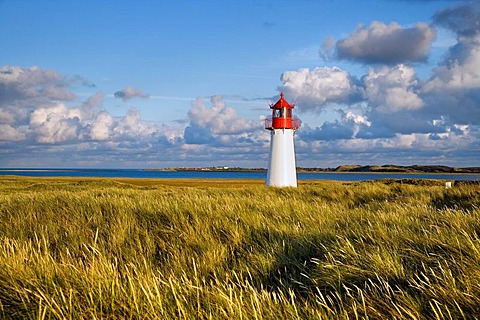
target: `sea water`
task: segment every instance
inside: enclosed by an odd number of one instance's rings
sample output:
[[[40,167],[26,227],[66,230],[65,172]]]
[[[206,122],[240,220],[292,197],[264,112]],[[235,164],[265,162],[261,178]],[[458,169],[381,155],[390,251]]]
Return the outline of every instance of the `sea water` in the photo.
[[[267,175],[266,171],[164,171],[160,171],[137,169],[0,169],[0,175],[11,175],[37,177],[74,177],[139,178],[193,178],[206,179],[210,178],[225,179],[265,179]],[[448,180],[480,180],[480,174],[453,174],[431,173],[414,173],[410,174],[402,173],[362,173],[328,172],[299,172],[297,175],[298,180],[326,180],[349,181],[362,181],[386,179],[425,179]]]

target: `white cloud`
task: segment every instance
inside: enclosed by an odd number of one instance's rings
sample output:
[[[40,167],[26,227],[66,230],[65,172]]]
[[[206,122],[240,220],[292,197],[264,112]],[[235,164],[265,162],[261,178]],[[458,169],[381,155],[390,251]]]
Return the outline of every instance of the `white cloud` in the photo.
[[[192,108],[188,113],[188,116],[190,120],[190,124],[203,129],[208,129],[212,134],[219,135],[231,135],[247,133],[259,127],[261,123],[258,121],[250,121],[238,116],[235,109],[226,106],[221,96],[213,96],[211,99],[211,107],[206,106],[202,98],[198,98],[195,102]]]
[[[15,114],[11,113],[13,112],[8,112],[7,108],[3,109],[0,109],[0,124],[3,123],[13,123],[15,119]]]
[[[55,143],[76,140],[78,139],[81,127],[80,119],[76,115],[78,109],[69,109],[63,104],[60,103],[52,106],[38,108],[33,111],[30,117],[30,124],[29,126],[30,134],[34,137],[35,141],[42,143]]]
[[[452,48],[448,57],[442,64],[434,70],[434,74],[431,79],[427,82],[424,89],[426,93],[436,90],[456,90],[461,89],[476,88],[480,87],[480,34],[474,41],[462,42]]]
[[[389,113],[404,110],[413,110],[421,108],[424,104],[421,98],[417,93],[419,86],[419,82],[415,75],[415,69],[401,64],[394,67],[384,67],[378,70],[370,69],[369,73],[362,78],[365,88],[365,97],[369,104],[378,109],[379,112]]]
[[[0,124],[0,142],[3,141],[20,141],[25,139],[25,134],[16,128],[8,124]]]
[[[281,78],[283,83],[278,89],[294,99],[302,107],[301,111],[316,109],[321,109],[324,104],[331,102],[338,103],[347,102],[359,94],[359,88],[348,72],[337,67],[318,67],[311,71],[307,68],[303,68],[296,71],[288,71],[284,72]]]
[[[349,112],[346,113],[345,118],[345,119],[353,122],[354,124],[361,125],[371,126],[371,123],[366,116],[362,115],[354,114],[354,113],[349,111]]]
[[[114,125],[114,119],[109,113],[105,111],[100,111],[95,117],[90,129],[90,138],[94,140],[106,140],[110,138]]]
[[[42,103],[53,101],[63,101],[75,99],[75,95],[68,89],[69,84],[69,80],[54,71],[41,69],[35,66],[30,68],[23,68],[12,66],[2,66],[0,69],[0,83],[4,84],[0,88],[0,98],[3,106],[27,107],[31,102]]]
[[[428,55],[432,43],[436,37],[436,32],[430,25],[423,23],[417,23],[415,27],[405,28],[394,22],[387,25],[378,21],[374,21],[368,28],[360,24],[352,33],[344,39],[337,41],[336,45],[337,55],[341,59],[353,60],[368,63],[381,63],[390,64],[403,63],[411,61],[419,62],[427,60]]]

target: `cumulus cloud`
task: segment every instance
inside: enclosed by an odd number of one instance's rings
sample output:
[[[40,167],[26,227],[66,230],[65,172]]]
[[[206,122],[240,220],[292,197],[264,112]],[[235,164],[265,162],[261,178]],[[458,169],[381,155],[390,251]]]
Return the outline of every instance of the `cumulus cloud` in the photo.
[[[424,104],[418,93],[420,86],[419,80],[416,78],[415,69],[401,64],[394,67],[384,67],[377,70],[371,68],[368,74],[362,78],[362,82],[365,88],[365,98],[372,107],[376,108],[380,112],[386,113],[397,112],[403,110],[413,110],[421,108]]]
[[[459,43],[454,47],[450,49],[447,57],[440,66],[435,69],[434,74],[425,86],[425,91],[429,92],[437,90],[456,90],[470,88],[476,88],[480,86],[480,72],[478,67],[480,64],[480,37],[478,43],[467,43],[463,42]]]
[[[263,129],[263,122],[260,120],[250,120],[243,118],[236,113],[235,109],[226,105],[222,96],[214,96],[210,99],[210,103],[208,106],[203,99],[199,98],[193,103],[192,107],[188,113],[188,124],[184,130],[184,134],[183,157],[191,163],[207,163],[211,164],[218,163],[225,165],[234,166],[251,165],[256,162],[256,166],[261,165],[262,160],[266,166],[269,139],[267,131]]]
[[[115,123],[113,117],[109,113],[105,111],[100,111],[102,112],[97,113],[91,125],[90,130],[90,139],[95,140],[105,140],[109,139],[112,133],[113,129]]]
[[[260,121],[247,120],[237,115],[235,109],[227,106],[221,96],[213,96],[210,101],[211,107],[206,106],[202,98],[198,98],[194,103],[191,110],[188,112],[189,124],[185,129],[185,142],[189,144],[207,144],[211,143],[224,144],[240,144],[242,140],[251,138],[253,132],[258,131],[262,124]]]
[[[25,130],[20,130],[9,124],[8,124],[2,123],[4,124],[0,124],[0,142],[5,142],[20,141],[25,139]]]
[[[371,68],[368,74],[364,76],[359,80],[351,76],[348,72],[337,67],[318,67],[311,71],[305,68],[294,71],[286,71],[281,78],[283,84],[277,88],[298,101],[299,111],[320,110],[328,103],[349,105],[366,101],[372,107],[381,112],[396,112],[402,110],[412,110],[423,107],[423,102],[417,91],[420,90],[420,84],[413,68],[403,65],[398,65],[393,67]]]
[[[198,98],[193,104],[188,114],[188,125],[185,127],[184,134],[183,156],[188,158],[190,163],[201,163],[211,165],[219,164],[233,166],[251,166],[254,162],[256,166],[260,165],[262,160],[266,166],[269,139],[267,131],[263,129],[263,122],[259,120],[248,120],[239,116],[233,108],[226,105],[225,102],[221,96],[213,96],[210,100],[210,106],[208,106],[202,98]]]
[[[80,137],[79,136],[81,125],[76,109],[70,109],[63,104],[58,104],[49,106],[36,108],[31,114],[30,117],[29,130],[36,142],[43,143],[55,143],[76,140]]]
[[[0,69],[0,99],[1,106],[13,106],[22,108],[27,107],[30,103],[35,102],[36,104],[48,102],[53,100],[62,101],[72,100],[76,98],[74,94],[69,89],[69,80],[58,73],[54,71],[41,69],[39,67],[23,68],[12,66],[2,66]]]
[[[360,24],[350,35],[336,42],[336,52],[339,59],[352,60],[367,63],[373,63],[392,64],[410,62],[422,62],[427,60],[431,45],[436,37],[436,30],[429,25],[424,23],[417,23],[414,27],[404,28],[394,21],[388,25],[374,20],[368,27]]]
[[[135,98],[148,98],[151,96],[140,89],[136,89],[131,87],[127,87],[123,89],[115,92],[114,95],[115,98],[120,98],[124,101],[126,101]]]
[[[67,122],[74,119],[56,119],[55,112],[50,113],[46,110],[58,110],[66,102],[74,100],[76,97],[68,88],[72,80],[52,70],[45,70],[37,67],[25,68],[13,66],[2,66],[0,69],[0,123],[4,129],[2,134],[1,140],[8,141],[19,141],[31,138],[37,139],[37,141],[65,141],[61,136],[72,136],[72,129],[68,128]],[[30,116],[33,114],[34,119],[39,116],[41,112],[47,113],[46,125],[42,126],[37,124],[30,125]],[[52,137],[46,137],[50,131]],[[63,124],[55,124],[63,120]],[[75,123],[70,124],[76,127]]]
[[[361,92],[356,79],[347,72],[337,67],[318,67],[313,70],[307,68],[303,68],[296,71],[287,71],[282,74],[281,79],[283,83],[278,89],[294,99],[303,106],[303,111],[311,109],[315,110],[320,110],[326,103],[331,102],[342,103],[356,100]]]

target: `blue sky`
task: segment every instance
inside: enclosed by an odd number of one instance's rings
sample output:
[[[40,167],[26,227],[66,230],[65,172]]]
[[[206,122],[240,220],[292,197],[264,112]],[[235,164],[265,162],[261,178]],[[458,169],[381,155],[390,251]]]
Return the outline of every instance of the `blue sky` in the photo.
[[[466,1],[212,1],[0,1],[0,167],[103,167],[138,168],[223,165],[228,166],[266,167],[269,138],[261,120],[270,113],[268,105],[284,90],[287,99],[296,103],[295,111],[303,125],[295,136],[298,166],[333,167],[344,164],[441,164],[455,166],[478,166],[480,153],[480,75],[476,67],[480,61],[479,3]]]

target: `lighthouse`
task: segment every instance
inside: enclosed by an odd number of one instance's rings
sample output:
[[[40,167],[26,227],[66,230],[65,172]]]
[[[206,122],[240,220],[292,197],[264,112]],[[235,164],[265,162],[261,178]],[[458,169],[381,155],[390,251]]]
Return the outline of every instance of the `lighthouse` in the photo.
[[[266,184],[267,186],[282,187],[296,187],[297,183],[295,157],[294,144],[293,138],[295,130],[299,129],[299,118],[292,119],[292,110],[295,106],[290,104],[285,100],[282,92],[278,101],[274,104],[269,106],[272,110],[272,115],[271,119],[265,119],[265,129],[270,130],[271,134],[269,160]]]

